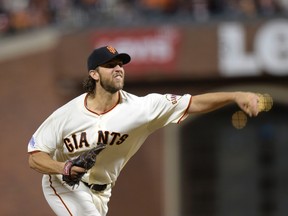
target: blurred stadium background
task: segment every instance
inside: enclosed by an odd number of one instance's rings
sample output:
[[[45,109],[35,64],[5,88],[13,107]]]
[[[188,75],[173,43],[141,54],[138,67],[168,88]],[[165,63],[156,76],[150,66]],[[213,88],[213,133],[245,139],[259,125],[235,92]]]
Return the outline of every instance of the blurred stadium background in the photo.
[[[0,75],[1,123],[0,127],[1,147],[1,190],[0,214],[4,216],[29,215],[53,215],[42,194],[41,185],[41,175],[29,169],[27,159],[27,144],[32,134],[43,120],[58,107],[82,92],[81,85],[83,79],[87,76],[86,57],[94,47],[110,44],[122,52],[128,52],[132,57],[132,62],[126,68],[126,90],[139,95],[143,95],[151,92],[183,94],[188,93],[195,94],[214,91],[234,90],[253,91],[270,94],[274,99],[274,105],[271,111],[249,119],[248,124],[243,130],[237,130],[231,126],[231,115],[238,109],[233,105],[206,115],[192,116],[178,126],[170,126],[153,134],[123,171],[113,191],[110,207],[109,216],[125,216],[129,215],[148,216],[288,216],[288,34],[288,0],[282,0],[14,0],[0,0]]]

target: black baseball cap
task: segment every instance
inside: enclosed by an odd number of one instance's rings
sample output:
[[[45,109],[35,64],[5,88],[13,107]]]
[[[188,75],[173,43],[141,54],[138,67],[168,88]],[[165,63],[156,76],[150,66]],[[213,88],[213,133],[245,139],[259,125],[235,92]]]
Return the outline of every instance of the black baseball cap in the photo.
[[[88,71],[93,70],[95,70],[95,68],[112,60],[116,58],[122,61],[124,65],[130,62],[131,58],[128,54],[124,53],[118,53],[116,49],[114,47],[110,46],[105,46],[95,49],[89,56],[87,62]]]

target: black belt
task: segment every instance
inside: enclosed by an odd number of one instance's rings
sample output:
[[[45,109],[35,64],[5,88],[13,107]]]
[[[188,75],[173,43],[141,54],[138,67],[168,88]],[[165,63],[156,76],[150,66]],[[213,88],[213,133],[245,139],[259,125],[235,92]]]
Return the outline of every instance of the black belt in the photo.
[[[98,184],[89,184],[83,181],[84,184],[91,189],[99,192],[102,191],[104,191],[107,187],[109,185],[105,184],[102,185]]]

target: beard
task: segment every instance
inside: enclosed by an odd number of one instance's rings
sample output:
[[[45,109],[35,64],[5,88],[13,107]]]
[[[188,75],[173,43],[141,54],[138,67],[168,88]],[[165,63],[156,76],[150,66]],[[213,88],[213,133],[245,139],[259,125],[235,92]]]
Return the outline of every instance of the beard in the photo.
[[[112,94],[113,94],[122,89],[123,89],[124,85],[124,80],[123,78],[123,82],[115,84],[114,82],[105,80],[105,78],[103,81],[101,74],[100,77],[100,83],[101,87],[107,91],[108,92]]]

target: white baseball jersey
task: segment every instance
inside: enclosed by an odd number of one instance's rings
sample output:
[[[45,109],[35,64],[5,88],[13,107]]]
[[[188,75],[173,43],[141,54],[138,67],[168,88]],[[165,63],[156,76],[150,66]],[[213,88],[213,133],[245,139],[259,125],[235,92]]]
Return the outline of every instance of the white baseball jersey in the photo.
[[[156,130],[170,123],[178,123],[187,117],[187,111],[191,98],[190,94],[180,96],[169,94],[164,95],[160,94],[149,94],[143,97],[139,97],[121,90],[118,104],[106,113],[100,114],[94,113],[85,106],[87,98],[87,93],[81,95],[59,108],[46,119],[34,134],[28,145],[28,152],[38,151],[42,151],[51,155],[55,160],[63,162],[78,155],[82,152],[94,147],[99,143],[103,143],[108,146],[99,154],[95,166],[82,178],[87,182],[91,184],[107,184],[115,182],[123,167],[128,161],[137,151],[149,135]]]

